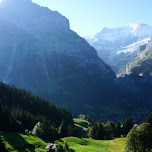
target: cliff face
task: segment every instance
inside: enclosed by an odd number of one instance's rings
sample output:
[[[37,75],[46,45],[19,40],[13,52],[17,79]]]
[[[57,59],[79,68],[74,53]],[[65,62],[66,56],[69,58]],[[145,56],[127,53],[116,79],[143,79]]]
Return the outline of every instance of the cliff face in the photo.
[[[152,39],[150,39],[147,45],[143,45],[140,47],[140,51],[138,53],[137,57],[131,62],[127,65],[126,69],[126,73],[129,74],[131,73],[139,75],[151,74],[152,72]]]
[[[109,66],[102,61],[97,55],[96,50],[87,43],[84,39],[80,37],[74,32],[69,29],[69,22],[67,19],[57,12],[52,11],[47,8],[41,7],[33,3],[29,0],[3,0],[0,6],[0,72],[0,80],[21,88],[25,88],[37,94],[49,99],[58,104],[72,108],[78,113],[82,111],[86,108],[86,113],[90,111],[85,104],[95,105],[96,102],[101,105],[112,98],[112,96],[107,96],[109,93],[109,89],[113,88],[113,80],[116,76]],[[104,98],[103,102],[100,101]],[[80,104],[82,108],[79,108]]]

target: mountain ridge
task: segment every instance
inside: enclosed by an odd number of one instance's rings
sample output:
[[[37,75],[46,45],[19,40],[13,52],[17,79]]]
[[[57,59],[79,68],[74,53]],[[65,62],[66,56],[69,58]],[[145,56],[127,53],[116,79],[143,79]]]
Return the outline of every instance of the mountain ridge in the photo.
[[[50,9],[46,7],[40,6],[38,4],[34,3],[30,0],[22,0],[24,1],[16,0],[3,0],[0,4],[0,18],[2,18],[6,20],[7,21],[11,22],[21,28],[29,32],[37,31],[38,29],[41,33],[41,30],[46,31],[58,29],[59,30],[68,30],[70,27],[69,21],[66,17],[62,16],[59,12],[55,11],[51,11]],[[31,28],[35,25],[35,29]],[[16,12],[18,12],[21,14],[16,14]],[[41,23],[39,24],[37,26],[37,23]],[[41,10],[41,11],[38,10],[42,9]],[[6,10],[7,8],[7,12]]]
[[[57,12],[49,11],[49,9],[27,1],[28,5],[20,5],[23,1],[16,0],[16,3],[12,3],[14,0],[8,0],[6,2],[11,2],[10,5],[5,4],[5,9],[0,7],[0,19],[1,25],[0,32],[1,30],[0,41],[4,43],[0,43],[0,70],[2,71],[0,74],[0,80],[7,83],[12,84],[19,88],[24,88],[31,91],[32,93],[51,100],[52,102],[64,107],[68,107],[74,113],[79,114],[84,111],[87,113],[91,113],[92,111],[89,107],[95,106],[94,102],[102,104],[106,101],[110,101],[111,96],[105,96],[109,93],[109,89],[113,89],[115,74],[109,65],[103,62],[103,60],[98,57],[95,49],[89,45],[87,41],[70,29],[68,20]],[[104,102],[100,101],[103,96]]]
[[[126,64],[130,62],[132,60],[129,60],[131,54],[132,52],[135,56],[136,57],[137,56],[136,52],[138,52],[140,46],[148,43],[148,38],[149,40],[152,35],[152,27],[146,24],[140,23],[142,24],[129,24],[125,26],[113,28],[104,28],[97,33],[93,35],[85,37],[84,37],[88,42],[88,43],[96,49],[98,53],[98,56],[102,59],[108,64],[109,64],[116,73],[116,74],[120,74]],[[134,47],[133,48],[133,44],[137,43],[139,44]],[[141,45],[140,43],[141,41]]]

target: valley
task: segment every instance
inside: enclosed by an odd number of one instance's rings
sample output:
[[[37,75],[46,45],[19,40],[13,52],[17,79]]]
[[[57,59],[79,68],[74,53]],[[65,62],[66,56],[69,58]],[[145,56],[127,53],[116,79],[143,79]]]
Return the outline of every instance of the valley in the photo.
[[[116,23],[115,18],[122,15],[126,10],[125,8],[121,13],[119,9],[112,12],[110,7],[114,5],[116,7],[116,3],[111,2],[112,5],[107,4],[106,9],[101,9],[107,1],[104,2],[98,1],[100,5],[92,4],[89,0],[87,4],[83,1],[77,1],[72,3],[65,0],[58,3],[53,0],[49,1],[29,0],[2,0],[0,3],[0,152],[104,152],[152,152],[152,146],[151,140],[152,136],[152,97],[151,93],[152,87],[152,27],[149,22],[137,24],[127,24],[124,26],[115,27]],[[133,20],[134,11],[130,16],[128,15],[124,18],[125,23]],[[96,30],[101,25],[102,29],[98,32],[91,35],[87,34]],[[123,18],[122,17],[117,20],[117,25],[122,25]],[[82,12],[77,10],[84,8]],[[86,35],[82,37],[82,33],[86,33]],[[124,2],[126,9],[128,5]],[[113,18],[106,18],[107,15]],[[80,9],[75,9],[78,5]],[[89,24],[86,22],[89,18]],[[111,22],[108,25],[107,20]],[[117,11],[118,15],[114,15]],[[126,20],[129,16],[130,20]],[[79,22],[75,21],[79,18]],[[102,27],[105,23],[106,27]],[[84,28],[80,28],[83,24]],[[110,16],[108,14],[113,12]]]
[[[138,121],[142,121],[151,111],[151,105],[147,104],[151,102],[151,98],[146,90],[152,89],[152,85],[147,84],[150,78],[146,81],[144,81],[146,76],[142,78],[142,84],[138,81],[141,78],[137,78],[130,76],[124,78],[116,79],[118,74],[113,67],[116,64],[120,67],[119,70],[128,71],[126,67],[136,58],[139,51],[134,51],[142,45],[148,45],[151,27],[145,24],[135,25],[128,25],[124,27],[111,29],[104,28],[94,37],[98,38],[100,44],[100,37],[104,47],[109,46],[110,50],[120,57],[120,60],[116,58],[117,63],[108,63],[107,61],[99,55],[99,51],[90,46],[86,40],[70,29],[70,23],[68,19],[59,13],[38,5],[29,0],[25,0],[21,2],[18,0],[5,0],[0,5],[0,21],[1,31],[0,39],[2,43],[0,43],[0,72],[0,81],[12,85],[18,88],[23,88],[50,101],[59,106],[66,107],[76,116],[81,113],[86,114],[97,120],[102,118],[102,120],[107,119],[115,121],[116,119],[122,120],[127,116],[132,116]],[[98,43],[92,44],[92,37],[89,38],[89,43],[94,46],[98,46]],[[146,109],[141,111],[143,104]],[[102,54],[106,57],[112,57],[108,54],[106,55]],[[134,95],[135,91],[139,99]],[[104,38],[108,42],[104,43]],[[146,86],[143,90],[142,85]],[[138,115],[134,112],[135,108]],[[144,100],[144,96],[146,96],[146,101]],[[111,39],[111,37],[115,37],[115,39]],[[101,52],[105,52],[102,48]],[[114,61],[114,57],[110,62]],[[123,65],[119,63],[123,61]],[[109,33],[109,38],[106,34]],[[113,47],[117,48],[114,51]],[[32,18],[30,14],[33,14]],[[107,54],[110,51],[106,51]],[[113,40],[114,44],[111,43]]]

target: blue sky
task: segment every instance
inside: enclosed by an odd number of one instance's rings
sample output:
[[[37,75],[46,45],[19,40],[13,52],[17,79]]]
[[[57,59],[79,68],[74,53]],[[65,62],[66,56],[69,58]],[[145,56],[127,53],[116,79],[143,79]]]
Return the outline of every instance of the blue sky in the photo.
[[[93,34],[100,30],[101,28],[106,27],[117,27],[125,25],[129,23],[136,24],[142,23],[146,23],[150,25],[152,25],[152,0],[33,0],[33,2],[35,2],[43,6],[45,6],[51,9],[59,12],[70,20],[70,25],[71,29],[78,33],[81,36]]]

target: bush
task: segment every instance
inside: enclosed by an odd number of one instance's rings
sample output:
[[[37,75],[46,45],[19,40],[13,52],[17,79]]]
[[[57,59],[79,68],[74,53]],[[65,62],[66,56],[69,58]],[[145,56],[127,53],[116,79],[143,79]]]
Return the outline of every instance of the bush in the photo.
[[[128,152],[151,152],[152,146],[152,141],[151,143],[152,135],[152,129],[150,125],[150,123],[143,123],[143,124],[138,127],[140,128],[133,127],[130,131],[127,136],[127,140],[126,147],[125,151]]]

